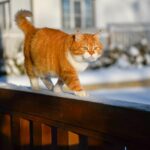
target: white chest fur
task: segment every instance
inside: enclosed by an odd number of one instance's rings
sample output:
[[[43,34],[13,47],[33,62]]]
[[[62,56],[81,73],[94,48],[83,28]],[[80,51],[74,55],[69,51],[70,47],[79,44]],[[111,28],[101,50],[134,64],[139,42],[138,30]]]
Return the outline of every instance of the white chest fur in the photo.
[[[75,60],[69,50],[67,53],[67,58],[69,62],[76,70],[76,71],[80,71],[79,72],[83,71],[88,67],[88,63],[86,62],[79,62]]]

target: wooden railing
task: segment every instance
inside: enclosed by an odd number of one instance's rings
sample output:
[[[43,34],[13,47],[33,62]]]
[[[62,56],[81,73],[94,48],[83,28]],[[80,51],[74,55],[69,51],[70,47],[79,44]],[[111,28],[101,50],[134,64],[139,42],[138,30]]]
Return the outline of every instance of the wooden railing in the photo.
[[[133,45],[138,43],[142,41],[144,39],[146,39],[148,42],[149,47],[150,45],[149,46],[150,36],[150,24],[148,23],[143,24],[145,23],[141,24],[109,24],[107,30],[108,28],[109,38],[109,44],[114,46],[118,46],[120,45],[126,48],[130,46],[134,46]]]
[[[113,104],[111,100],[102,100],[96,101],[87,99],[76,99],[76,97],[62,97],[54,95],[32,92],[29,90],[21,90],[1,87],[0,90],[0,150],[44,150],[56,150],[60,149],[69,150],[135,150],[150,150],[150,105],[138,104],[137,105],[133,103],[129,105],[123,102],[120,102]]]

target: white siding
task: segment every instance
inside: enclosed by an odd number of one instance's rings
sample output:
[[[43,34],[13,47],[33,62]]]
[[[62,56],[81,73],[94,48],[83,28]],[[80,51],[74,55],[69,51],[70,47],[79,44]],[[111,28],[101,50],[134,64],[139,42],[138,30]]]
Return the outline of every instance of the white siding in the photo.
[[[139,1],[140,7],[139,12],[140,10],[140,18],[139,16],[140,21],[145,22],[150,22],[150,14],[149,16],[150,8],[150,0],[141,0],[143,1]]]
[[[45,26],[55,28],[61,28],[61,1],[59,0],[43,0],[45,1],[37,0],[33,0],[33,5],[34,21],[35,25],[39,27],[43,27]]]
[[[105,26],[109,23],[132,23],[145,22],[149,22],[150,20],[149,13],[150,5],[150,1],[148,0],[140,0],[142,1],[136,0],[124,0],[126,1],[118,0],[96,0],[96,26],[99,27],[107,27]]]
[[[140,0],[142,1],[136,0],[124,0],[126,1],[118,0],[95,0],[96,5],[95,6],[95,14],[96,28],[106,27],[108,23],[131,23],[146,22],[150,22],[149,12],[150,6],[150,0]],[[61,4],[61,0],[42,0],[44,1],[38,0],[11,0],[11,22],[13,26],[13,28],[16,28],[14,20],[15,13],[20,9],[26,9],[30,10],[31,8],[31,1],[33,2],[33,6],[34,24],[39,27],[43,27],[45,26],[55,28],[62,28],[62,23]]]
[[[16,28],[15,22],[14,19],[16,12],[21,9],[31,10],[31,4],[30,6],[31,0],[11,0],[11,19],[12,27],[15,28]]]

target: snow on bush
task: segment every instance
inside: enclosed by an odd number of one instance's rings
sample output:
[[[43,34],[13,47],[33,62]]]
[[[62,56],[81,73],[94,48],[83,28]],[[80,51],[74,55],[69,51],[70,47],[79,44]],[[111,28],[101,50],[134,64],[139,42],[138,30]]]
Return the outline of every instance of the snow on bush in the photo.
[[[120,68],[127,68],[131,66],[131,65],[128,59],[127,55],[124,54],[120,57],[119,57],[115,64],[117,66]]]
[[[145,38],[144,37],[141,41],[141,43],[143,46],[147,46],[148,44],[148,40]]]
[[[150,54],[146,54],[145,57],[146,62],[149,66],[150,64]]]
[[[5,63],[6,67],[6,72],[9,74],[20,75],[20,73],[19,69],[16,65],[14,60],[12,59],[7,59]]]
[[[109,67],[113,66],[121,68],[137,67],[140,68],[144,66],[150,65],[150,47],[149,47],[147,39],[143,38],[140,42],[125,49],[122,45],[115,45],[111,44],[109,49],[105,50],[102,56],[98,61],[98,62],[92,64],[91,67],[93,69],[99,68],[102,67]]]
[[[11,57],[8,55],[6,55],[4,59],[5,59],[5,63],[4,66],[6,73],[6,74],[11,75],[19,75],[24,74],[24,57],[23,53],[22,44],[19,46],[17,47],[19,47],[17,51],[13,57]]]
[[[22,52],[19,52],[16,57],[16,64],[18,65],[22,65],[24,62],[24,56]]]
[[[129,49],[129,54],[136,57],[137,56],[139,55],[139,49],[136,47],[135,46],[131,46]]]

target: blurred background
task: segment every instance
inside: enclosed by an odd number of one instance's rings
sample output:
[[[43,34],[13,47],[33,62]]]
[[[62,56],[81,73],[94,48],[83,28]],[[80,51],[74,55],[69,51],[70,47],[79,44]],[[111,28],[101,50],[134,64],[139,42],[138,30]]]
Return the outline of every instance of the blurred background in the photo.
[[[32,11],[33,17],[29,20],[37,27],[47,27],[60,29],[69,33],[74,33],[79,28],[81,32],[94,33],[102,29],[102,31],[100,39],[104,45],[104,52],[102,57],[97,61],[91,64],[87,71],[80,74],[80,80],[87,90],[96,96],[108,96],[108,92],[111,97],[124,99],[123,98],[130,94],[137,99],[141,96],[149,97],[150,77],[150,19],[149,15],[150,5],[150,0],[92,0],[39,0],[0,0],[0,82],[7,82],[13,84],[29,86],[29,82],[25,74],[23,63],[24,62],[23,51],[22,52],[24,35],[17,27],[15,24],[14,18],[17,11],[21,9],[26,9]]]

